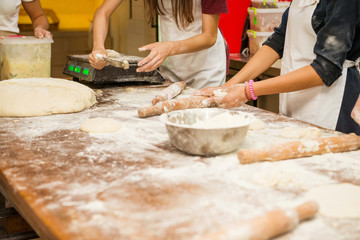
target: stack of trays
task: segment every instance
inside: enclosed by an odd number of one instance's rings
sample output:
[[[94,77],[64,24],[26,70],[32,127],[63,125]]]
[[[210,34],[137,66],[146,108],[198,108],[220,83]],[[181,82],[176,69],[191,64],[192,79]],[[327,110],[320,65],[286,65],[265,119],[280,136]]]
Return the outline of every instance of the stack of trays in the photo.
[[[286,1],[270,0],[252,0],[251,2],[252,6],[248,10],[250,21],[250,30],[246,31],[249,38],[249,42],[250,54],[254,54],[262,45],[265,40],[273,33],[275,27],[277,27],[280,25],[282,16],[287,7],[289,6],[290,2]]]

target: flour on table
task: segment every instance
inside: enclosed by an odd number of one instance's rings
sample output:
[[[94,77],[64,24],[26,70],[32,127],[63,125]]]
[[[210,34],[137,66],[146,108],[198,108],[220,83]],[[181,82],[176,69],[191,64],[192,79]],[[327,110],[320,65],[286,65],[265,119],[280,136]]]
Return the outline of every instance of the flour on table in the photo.
[[[280,136],[288,138],[293,138],[302,139],[300,138],[310,139],[317,138],[321,136],[321,132],[320,129],[314,127],[298,128],[288,127],[284,127],[279,133]]]
[[[327,177],[307,170],[300,165],[295,162],[291,161],[286,161],[282,162],[275,162],[263,163],[257,166],[257,172],[253,174],[251,181],[257,184],[271,187],[282,190],[300,191],[304,191],[321,185],[333,183],[334,181]]]
[[[342,184],[337,184],[327,185],[312,189],[306,194],[307,198],[318,202],[320,208],[319,210],[320,214],[328,217],[341,218],[360,218],[360,187],[352,184],[344,183]]]
[[[93,119],[88,119],[84,121],[80,127],[80,130],[85,132],[94,133],[104,133],[115,132],[119,130],[122,126],[122,125],[119,121],[109,118],[91,118]]]
[[[20,117],[41,116],[62,113],[69,113],[82,111],[96,103],[96,97],[94,91],[86,86],[79,83],[63,79],[53,78],[27,78],[25,79],[13,79],[0,82],[0,116],[13,117]]]
[[[265,129],[266,125],[263,121],[259,119],[255,119],[253,122],[253,123],[250,124],[249,129],[252,130],[260,130]]]

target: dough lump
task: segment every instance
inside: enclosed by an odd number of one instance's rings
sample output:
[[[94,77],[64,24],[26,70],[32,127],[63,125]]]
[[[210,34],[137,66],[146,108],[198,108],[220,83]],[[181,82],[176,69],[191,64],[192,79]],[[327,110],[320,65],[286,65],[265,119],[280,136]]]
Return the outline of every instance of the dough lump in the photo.
[[[341,218],[360,218],[360,187],[358,186],[347,183],[339,184],[327,185],[312,189],[306,194],[306,197],[312,200],[314,200],[319,204],[320,210],[319,209],[320,214],[328,217]]]
[[[79,83],[63,79],[53,78],[26,78],[22,79],[17,79],[5,80],[0,82],[0,116],[11,117],[22,117],[41,116],[62,113],[69,113],[82,111],[96,103],[96,97],[94,91],[88,87]]]
[[[109,118],[91,118],[93,119],[88,119],[84,121],[80,127],[80,130],[85,132],[94,133],[104,133],[115,132],[119,130],[122,126],[122,125],[119,121]]]

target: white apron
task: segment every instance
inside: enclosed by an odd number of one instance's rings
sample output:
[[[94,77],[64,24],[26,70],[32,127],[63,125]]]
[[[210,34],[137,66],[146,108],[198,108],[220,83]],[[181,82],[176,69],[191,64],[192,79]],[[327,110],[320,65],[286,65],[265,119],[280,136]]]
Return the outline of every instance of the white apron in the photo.
[[[173,82],[184,81],[190,86],[197,89],[210,86],[219,86],[225,82],[226,72],[226,59],[225,44],[222,35],[218,29],[217,39],[216,43],[211,47],[207,49],[193,53],[187,54],[182,54],[168,57],[160,68],[162,75]],[[164,15],[160,15],[160,19],[161,41],[174,41],[183,40],[199,34],[202,32],[202,17],[201,0],[194,0],[194,22],[188,26],[185,30],[177,27],[175,20],[172,13],[171,4],[171,0],[163,1],[166,14]]]
[[[301,120],[326,128],[335,130],[342,102],[345,86],[347,74],[347,68],[354,66],[354,62],[346,61],[344,62],[342,74],[330,87],[324,85],[289,93],[280,94],[280,113]],[[284,52],[282,60],[281,73],[282,75],[305,66],[311,64],[316,57],[313,51],[317,36],[312,27],[311,22],[312,16],[319,0],[293,0],[290,8],[287,25]]]

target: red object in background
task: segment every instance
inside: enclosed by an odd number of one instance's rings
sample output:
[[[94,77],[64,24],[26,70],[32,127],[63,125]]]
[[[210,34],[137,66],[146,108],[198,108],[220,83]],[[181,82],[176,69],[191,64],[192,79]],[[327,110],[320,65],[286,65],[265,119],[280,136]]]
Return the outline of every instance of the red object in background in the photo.
[[[242,35],[244,26],[248,12],[247,11],[251,4],[251,0],[227,0],[228,8],[228,14],[220,14],[219,27],[222,32],[224,37],[228,44],[230,53],[235,53],[239,54],[241,49]]]

